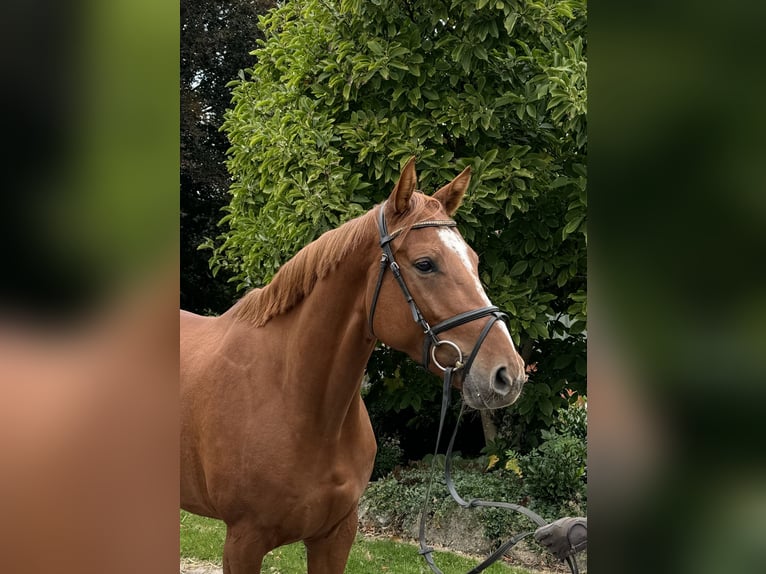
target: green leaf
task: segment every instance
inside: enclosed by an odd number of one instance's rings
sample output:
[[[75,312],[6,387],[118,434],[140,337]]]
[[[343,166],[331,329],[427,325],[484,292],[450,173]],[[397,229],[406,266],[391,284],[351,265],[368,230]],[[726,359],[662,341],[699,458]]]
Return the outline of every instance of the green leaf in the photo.
[[[515,12],[508,15],[504,20],[504,26],[508,34],[512,35],[514,28],[519,17],[518,13]]]
[[[408,98],[410,102],[413,106],[416,106],[420,99],[421,95],[420,90],[417,86],[408,91]]]
[[[378,55],[382,55],[384,51],[382,46],[376,40],[372,39],[367,42],[368,47],[374,54]]]
[[[585,216],[580,216],[568,222],[564,227],[562,231],[562,238],[566,238],[569,235],[575,232],[582,222]]]
[[[528,267],[528,261],[522,260],[515,263],[511,269],[508,275],[515,276],[520,275],[526,271]]]

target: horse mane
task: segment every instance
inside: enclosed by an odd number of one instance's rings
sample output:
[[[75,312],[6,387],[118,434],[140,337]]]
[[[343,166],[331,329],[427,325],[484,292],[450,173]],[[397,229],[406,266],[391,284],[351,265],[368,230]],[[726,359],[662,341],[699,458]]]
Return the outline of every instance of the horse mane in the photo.
[[[254,289],[245,294],[232,308],[235,318],[250,322],[255,327],[264,326],[269,320],[290,310],[303,300],[312,290],[318,281],[332,272],[343,259],[365,242],[376,241],[378,233],[375,217],[378,209],[373,209],[365,214],[323,234],[317,239],[304,247],[292,258],[281,266],[270,283],[264,287]],[[431,218],[442,205],[436,200],[421,194],[412,194],[410,208],[399,225],[405,225],[419,217]]]

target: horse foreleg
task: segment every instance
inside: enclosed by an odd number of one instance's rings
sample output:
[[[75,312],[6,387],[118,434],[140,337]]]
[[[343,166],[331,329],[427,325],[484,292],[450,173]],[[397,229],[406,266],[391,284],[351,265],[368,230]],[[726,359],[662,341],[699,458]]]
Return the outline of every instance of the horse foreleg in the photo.
[[[343,574],[356,533],[358,520],[356,507],[327,535],[320,538],[305,540],[305,544],[307,552],[308,574]]]
[[[267,552],[271,550],[268,544],[260,534],[246,522],[240,522],[233,525],[227,525],[227,529],[223,555],[223,574],[251,574],[260,573],[263,558]]]

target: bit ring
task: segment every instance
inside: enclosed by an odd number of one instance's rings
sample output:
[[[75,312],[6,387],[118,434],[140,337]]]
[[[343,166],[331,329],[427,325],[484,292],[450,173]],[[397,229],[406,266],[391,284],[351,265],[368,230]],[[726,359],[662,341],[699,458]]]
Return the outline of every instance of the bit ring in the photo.
[[[442,345],[447,345],[453,348],[458,353],[458,359],[452,368],[457,370],[463,367],[463,356],[461,350],[454,342],[447,340],[439,340],[434,342],[431,348],[431,358],[434,364],[442,371],[447,371],[448,367],[444,367],[437,359],[435,354],[436,348]]]

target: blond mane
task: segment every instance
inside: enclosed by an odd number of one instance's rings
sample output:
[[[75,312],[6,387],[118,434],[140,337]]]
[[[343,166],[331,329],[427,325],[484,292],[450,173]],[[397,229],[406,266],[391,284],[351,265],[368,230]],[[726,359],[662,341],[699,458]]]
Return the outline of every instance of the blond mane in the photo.
[[[342,260],[361,245],[377,240],[378,233],[375,218],[377,208],[326,233],[303,248],[280,268],[271,282],[263,288],[251,290],[236,303],[232,310],[236,318],[247,321],[258,327],[263,326],[271,319],[290,310],[303,300],[313,289],[317,282],[332,272]],[[421,194],[413,194],[409,210],[398,225],[403,226],[413,223],[421,218],[430,218],[441,209],[441,204],[436,200]]]

